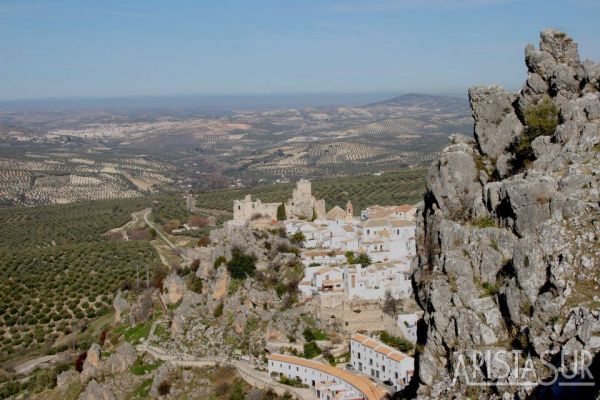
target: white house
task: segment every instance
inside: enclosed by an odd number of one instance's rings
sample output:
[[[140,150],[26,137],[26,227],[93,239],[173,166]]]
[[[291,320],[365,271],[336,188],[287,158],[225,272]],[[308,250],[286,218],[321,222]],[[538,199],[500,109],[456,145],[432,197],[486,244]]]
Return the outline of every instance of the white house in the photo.
[[[318,265],[325,266],[338,265],[344,263],[346,260],[345,251],[337,250],[305,250],[300,255],[301,261],[305,266]]]
[[[359,265],[345,266],[343,275],[344,289],[347,297],[351,299],[356,298],[375,300],[384,299],[387,291],[396,299],[405,298],[412,296],[412,285],[410,277],[410,264],[405,260],[395,260],[387,262],[378,262],[365,267]]]
[[[298,379],[305,385],[314,390],[318,399],[325,400],[343,399],[348,400],[354,399],[375,400],[381,400],[387,393],[384,389],[364,376],[360,376],[338,368],[318,362],[302,358],[278,354],[273,354],[268,357],[268,372],[275,379],[280,378],[284,376],[290,379]],[[330,397],[334,393],[339,393],[339,397]]]
[[[406,386],[412,377],[414,370],[414,359],[406,354],[386,345],[381,342],[358,333],[351,336],[350,345],[350,349],[351,363],[355,370],[373,377],[381,381],[391,380],[396,391],[400,390]]]

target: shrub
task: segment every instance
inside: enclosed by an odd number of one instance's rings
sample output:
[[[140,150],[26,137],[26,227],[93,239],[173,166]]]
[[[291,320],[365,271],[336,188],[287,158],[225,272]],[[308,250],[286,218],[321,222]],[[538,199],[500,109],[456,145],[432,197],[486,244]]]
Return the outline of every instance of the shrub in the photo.
[[[294,244],[295,245],[302,245],[303,242],[306,241],[306,237],[305,236],[302,232],[298,231],[299,232],[294,233],[290,239],[290,243]]]
[[[515,167],[520,168],[525,166],[534,159],[533,151],[531,144],[534,139],[540,136],[546,136],[554,134],[558,123],[558,109],[547,95],[537,104],[526,107],[524,111],[524,118],[526,127],[515,148]]]
[[[192,281],[190,285],[190,290],[194,291],[193,292],[201,294],[203,289],[203,280],[200,278],[193,276]]]
[[[284,221],[286,218],[286,211],[284,203],[283,202],[278,206],[277,211],[277,220],[280,221]]]
[[[414,348],[411,342],[403,338],[394,336],[390,334],[386,331],[382,331],[380,335],[380,340],[384,343],[403,352],[409,352]]]
[[[213,313],[214,318],[218,318],[222,316],[223,315],[224,303],[222,302],[220,302],[215,309]]]
[[[313,340],[310,342],[305,344],[304,346],[304,350],[303,357],[309,359],[315,358],[316,357],[321,354],[322,354],[322,351]]]
[[[239,248],[234,248],[232,252],[232,259],[226,263],[229,272],[233,279],[240,279],[244,280],[249,276],[253,276],[256,270],[255,264],[256,262],[256,257],[253,255],[246,254]]]
[[[160,395],[165,396],[170,393],[171,385],[168,381],[162,381],[158,387],[158,391]]]
[[[215,269],[217,268],[221,265],[226,263],[227,261],[225,257],[223,256],[219,256],[215,261],[213,265]]]

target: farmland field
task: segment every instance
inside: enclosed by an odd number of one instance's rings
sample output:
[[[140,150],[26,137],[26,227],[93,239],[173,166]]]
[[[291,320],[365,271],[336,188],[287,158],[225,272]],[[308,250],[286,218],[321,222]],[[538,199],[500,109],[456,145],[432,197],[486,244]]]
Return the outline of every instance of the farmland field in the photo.
[[[112,309],[112,301],[114,294],[122,285],[135,279],[137,267],[143,272],[147,266],[151,272],[160,264],[157,255],[147,241],[113,241],[101,235],[109,229],[122,225],[129,220],[131,212],[145,208],[149,203],[147,199],[90,202],[68,205],[5,209],[0,212],[0,360],[5,360],[27,351],[47,351],[58,339],[75,330],[78,323],[85,319],[90,320],[102,315]]]

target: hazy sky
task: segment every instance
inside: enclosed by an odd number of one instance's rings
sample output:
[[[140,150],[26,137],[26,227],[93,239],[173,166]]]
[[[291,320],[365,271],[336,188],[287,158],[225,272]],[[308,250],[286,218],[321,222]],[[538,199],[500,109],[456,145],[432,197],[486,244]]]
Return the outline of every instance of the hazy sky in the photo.
[[[17,99],[45,97],[320,92],[408,91],[459,93],[471,85],[499,83],[510,89],[519,88],[524,78],[523,51],[526,43],[538,43],[540,30],[548,26],[565,30],[579,43],[581,57],[600,61],[600,0],[553,1],[483,0],[360,0],[349,1],[303,0],[126,1],[0,0],[0,99]]]

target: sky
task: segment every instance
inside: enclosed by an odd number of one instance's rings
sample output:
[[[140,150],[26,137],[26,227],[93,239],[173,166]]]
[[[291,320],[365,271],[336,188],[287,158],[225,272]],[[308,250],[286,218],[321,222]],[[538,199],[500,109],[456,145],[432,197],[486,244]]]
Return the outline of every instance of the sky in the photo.
[[[523,0],[280,0],[199,0],[193,1],[167,0],[74,0],[0,0],[0,99],[190,95],[215,95],[317,92],[342,93],[381,92],[464,93],[468,87],[481,84],[499,84],[509,89],[518,90],[525,78],[523,50],[527,43],[538,44],[540,30],[550,27],[564,30],[579,43],[580,56],[600,62],[600,0],[527,1]]]

